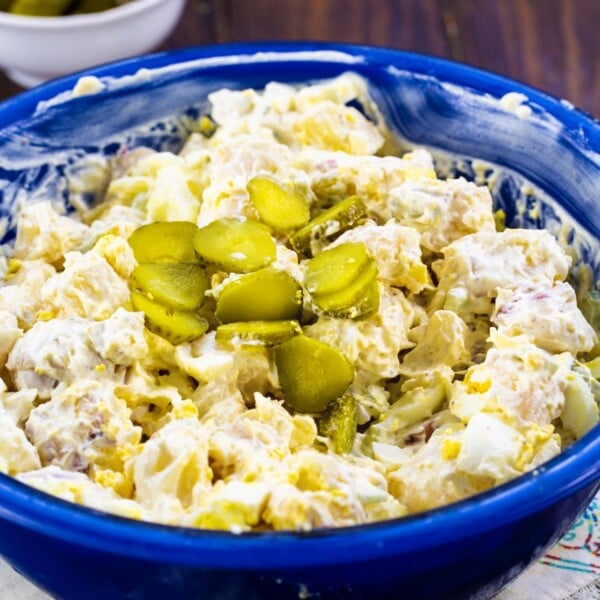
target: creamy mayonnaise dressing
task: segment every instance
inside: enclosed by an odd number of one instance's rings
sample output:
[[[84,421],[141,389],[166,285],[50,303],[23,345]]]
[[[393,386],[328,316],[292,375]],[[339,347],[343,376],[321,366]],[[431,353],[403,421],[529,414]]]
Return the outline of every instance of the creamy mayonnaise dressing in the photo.
[[[497,229],[489,188],[459,178],[438,179],[430,152],[419,148],[400,156],[384,155],[388,132],[348,103],[367,100],[366,82],[348,73],[330,81],[301,88],[271,82],[264,91],[223,89],[209,95],[215,135],[191,134],[179,155],[147,149],[126,152],[96,172],[108,174],[104,203],[73,216],[60,215],[50,201],[26,204],[19,214],[16,239],[0,266],[0,470],[38,488],[71,501],[134,518],[166,523],[235,531],[345,526],[406,515],[468,497],[538,467],[598,423],[596,334],[583,317],[567,279],[574,261],[547,230]],[[304,311],[312,316],[303,333],[337,348],[355,368],[355,378],[348,391],[358,400],[360,429],[350,453],[336,454],[329,439],[318,434],[316,416],[287,410],[270,348],[218,342],[213,331],[189,343],[174,345],[144,328],[144,314],[132,310],[129,283],[136,261],[127,239],[138,226],[155,221],[189,221],[202,226],[224,217],[257,218],[246,188],[250,178],[265,174],[302,193],[315,211],[356,193],[365,204],[369,217],[331,241],[321,237],[311,248],[314,254],[346,242],[362,242],[377,266],[380,302],[376,315],[357,320],[316,314],[306,289]],[[274,269],[286,272],[303,287],[306,262],[277,237]],[[207,293],[211,302],[236,275],[216,274]],[[74,89],[75,96],[102,92],[102,84],[87,80]],[[512,110],[515,99],[503,101]],[[78,180],[72,189],[86,189]]]

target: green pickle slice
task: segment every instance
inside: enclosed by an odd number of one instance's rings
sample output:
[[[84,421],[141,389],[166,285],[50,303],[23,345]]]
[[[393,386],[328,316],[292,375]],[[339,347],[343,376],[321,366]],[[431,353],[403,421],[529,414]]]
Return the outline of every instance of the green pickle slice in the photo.
[[[355,377],[353,367],[343,354],[329,345],[301,334],[274,348],[274,357],[282,390],[287,404],[300,413],[318,413],[323,411],[330,402],[343,395]]]
[[[185,311],[193,311],[199,308],[204,300],[204,294],[210,286],[209,278],[200,265],[187,263],[150,263],[136,266],[132,274],[132,286],[142,291],[153,300],[172,308]]]
[[[198,128],[199,132],[206,138],[211,138],[214,134],[218,127],[216,123],[209,114],[203,114],[198,121]]]
[[[276,247],[268,228],[259,222],[240,218],[223,218],[212,222],[206,226],[198,229],[193,239],[193,245],[197,255],[202,263],[209,265],[228,272],[245,273],[255,271],[270,264],[276,258]]]
[[[10,7],[9,12],[16,15],[37,16],[59,16],[64,13],[72,2],[72,0],[15,0]]]
[[[590,290],[584,294],[580,301],[580,309],[588,322],[597,333],[600,332],[600,292],[596,290]]]
[[[351,451],[354,443],[358,422],[358,403],[355,397],[350,394],[346,394],[329,403],[321,417],[318,420],[318,428],[320,435],[329,437],[332,442],[335,452],[339,454],[348,453]]]
[[[311,254],[311,242],[323,238],[329,238],[354,226],[358,221],[366,216],[367,211],[365,206],[358,196],[350,196],[326,210],[313,219],[306,225],[293,234],[290,239],[290,243],[293,249],[300,254]]]
[[[344,311],[339,311],[343,318],[358,319],[366,319],[376,315],[379,310],[380,296],[380,289],[377,280],[373,280],[364,292],[364,294],[358,304]]]
[[[302,305],[302,292],[301,287],[295,279],[285,271],[267,267],[263,269],[244,275],[225,286],[218,297],[216,305],[216,316],[221,323],[249,321],[297,320],[300,316]]]
[[[341,318],[366,318],[375,314],[379,307],[379,287],[377,281],[378,272],[374,259],[370,256],[363,243],[344,243],[320,253],[307,262],[304,282],[306,287],[311,294],[313,302],[318,312]]]
[[[216,341],[245,344],[260,344],[270,346],[280,344],[303,332],[298,322],[294,320],[279,320],[277,321],[256,321],[238,322],[230,323],[218,326],[216,330]]]
[[[145,225],[135,230],[128,239],[129,243],[133,250],[137,263],[198,263],[192,242],[193,236],[199,230],[194,223],[183,221],[173,221],[171,222],[156,222]]]
[[[310,211],[308,203],[300,194],[287,190],[272,178],[264,176],[257,176],[249,181],[247,187],[251,203],[261,221],[276,231],[286,231],[298,228],[307,223],[310,218]]]
[[[377,268],[374,262],[370,262],[358,277],[346,288],[342,291],[326,295],[313,295],[314,304],[322,313],[339,318],[363,319],[372,316],[379,310],[379,287],[377,281]]]
[[[208,322],[197,314],[193,312],[175,310],[164,306],[150,299],[140,292],[132,292],[131,297],[132,306],[137,311],[142,311],[145,315],[146,325],[150,331],[163,337],[175,345],[192,341],[205,333],[208,328]]]
[[[368,264],[371,259],[363,243],[347,242],[323,251],[307,262],[304,282],[307,289],[312,295],[324,295],[334,293],[343,290],[352,283]]]

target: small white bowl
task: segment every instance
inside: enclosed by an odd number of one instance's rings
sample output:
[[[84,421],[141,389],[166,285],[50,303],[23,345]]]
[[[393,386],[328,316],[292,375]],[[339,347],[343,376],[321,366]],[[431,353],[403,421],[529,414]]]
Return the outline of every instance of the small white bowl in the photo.
[[[24,87],[31,87],[50,79],[103,63],[144,53],[158,46],[173,30],[183,11],[185,0],[135,0],[130,3],[102,12],[60,17],[34,17],[18,16],[0,12],[0,66],[13,81]]]

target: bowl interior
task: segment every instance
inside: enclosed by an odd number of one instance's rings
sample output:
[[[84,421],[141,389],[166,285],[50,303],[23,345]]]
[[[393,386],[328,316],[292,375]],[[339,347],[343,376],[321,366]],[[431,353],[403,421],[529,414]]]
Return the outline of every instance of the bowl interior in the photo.
[[[96,189],[72,189],[69,182],[83,170],[101,169],[105,159],[125,147],[145,146],[177,152],[190,130],[190,123],[207,109],[206,95],[220,88],[260,88],[270,81],[305,83],[353,71],[363,76],[382,115],[374,114],[366,101],[361,108],[374,119],[383,118],[403,149],[424,145],[431,150],[441,171],[451,174],[462,174],[481,183],[490,182],[495,202],[506,211],[509,226],[545,227],[557,236],[575,258],[574,282],[583,264],[590,269],[595,282],[600,279],[600,215],[593,204],[600,195],[600,126],[569,105],[514,82],[449,62],[382,49],[300,43],[205,47],[127,61],[93,70],[105,87],[94,95],[74,97],[71,91],[78,77],[67,77],[22,95],[0,106],[0,242],[9,242],[14,236],[16,211],[21,204],[52,196],[66,212],[79,205],[92,206],[98,199]],[[596,429],[542,469],[482,496],[388,526],[384,524],[356,528],[377,539],[405,528],[412,538],[420,531],[437,529],[442,518],[448,537],[457,536],[467,520],[483,528],[498,526],[498,515],[507,520],[524,511],[533,511],[555,502],[599,477],[600,445]],[[94,530],[98,517],[91,511],[72,507],[38,493],[34,502],[22,511],[23,518],[37,528],[45,510],[46,527],[59,528],[74,517],[78,525],[60,535],[78,537]],[[295,539],[294,534],[257,535],[240,544],[239,560],[251,563],[259,559],[248,553],[250,547],[260,555],[279,540]],[[158,526],[145,526],[152,544],[182,551],[172,540],[198,540],[194,533]],[[104,542],[122,550],[124,538],[135,539],[135,529],[122,519],[113,517],[102,535]],[[0,475],[0,502],[21,506],[29,495],[21,486]],[[498,102],[504,94],[516,91],[525,94],[532,114],[523,120]],[[321,544],[324,538],[339,539],[342,531],[313,535],[314,544]],[[215,534],[214,540],[229,539],[229,534]],[[345,531],[347,541],[355,534]],[[309,551],[303,561],[311,561]]]

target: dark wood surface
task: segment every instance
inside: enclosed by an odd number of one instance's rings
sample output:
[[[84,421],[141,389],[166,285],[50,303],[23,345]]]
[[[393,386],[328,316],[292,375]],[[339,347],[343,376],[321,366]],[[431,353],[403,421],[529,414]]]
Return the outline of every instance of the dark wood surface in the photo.
[[[174,33],[164,45],[163,49],[223,42],[257,40],[315,40],[340,41],[398,48],[450,58],[494,71],[524,82],[570,102],[600,118],[600,0],[188,0],[184,16]],[[18,92],[19,88],[0,74],[0,99]]]

